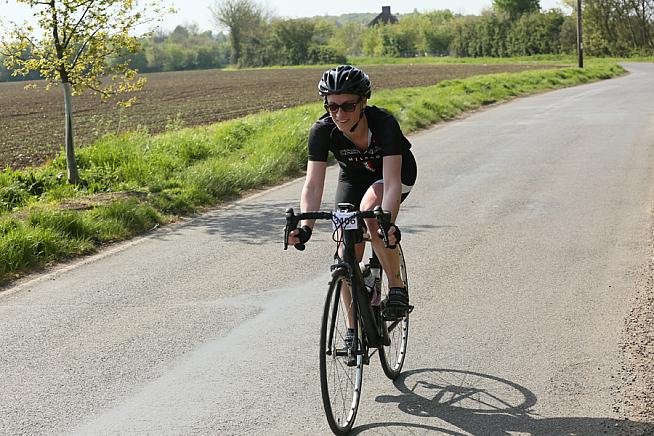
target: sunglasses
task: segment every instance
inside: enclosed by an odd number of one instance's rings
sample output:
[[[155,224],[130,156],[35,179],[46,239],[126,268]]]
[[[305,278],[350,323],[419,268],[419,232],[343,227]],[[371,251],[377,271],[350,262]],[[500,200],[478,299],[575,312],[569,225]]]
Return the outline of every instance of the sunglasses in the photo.
[[[347,102],[339,105],[335,103],[324,104],[324,108],[331,113],[336,113],[340,109],[345,112],[354,112],[358,103],[362,100],[360,99],[355,102]]]

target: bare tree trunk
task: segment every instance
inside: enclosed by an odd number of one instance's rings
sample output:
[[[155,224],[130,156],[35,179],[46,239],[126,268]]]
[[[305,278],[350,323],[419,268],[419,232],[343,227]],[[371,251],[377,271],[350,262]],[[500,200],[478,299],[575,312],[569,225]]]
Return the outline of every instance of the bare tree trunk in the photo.
[[[72,113],[72,99],[71,84],[68,82],[64,82],[63,85],[64,89],[65,111],[65,145],[68,176],[68,182],[72,184],[78,184],[79,180],[75,154],[73,136]]]

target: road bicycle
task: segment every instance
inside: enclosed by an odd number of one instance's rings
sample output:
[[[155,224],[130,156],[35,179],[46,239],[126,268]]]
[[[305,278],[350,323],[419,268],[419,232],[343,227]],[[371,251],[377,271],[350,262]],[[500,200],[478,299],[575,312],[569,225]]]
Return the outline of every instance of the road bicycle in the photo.
[[[323,312],[320,339],[320,376],[322,399],[327,420],[333,432],[339,435],[348,433],[353,426],[358,409],[363,378],[363,365],[368,365],[375,352],[379,353],[382,369],[388,378],[395,379],[399,376],[406,357],[410,313],[413,307],[401,319],[387,319],[383,314],[388,297],[388,286],[379,261],[373,252],[368,264],[360,265],[355,256],[355,244],[364,240],[362,219],[376,218],[380,227],[385,247],[390,247],[386,230],[390,221],[390,214],[379,207],[372,211],[355,211],[353,204],[339,203],[335,212],[306,212],[295,215],[292,208],[286,209],[286,223],[284,239],[284,250],[288,248],[288,234],[296,228],[301,220],[331,220],[333,227],[333,238],[337,245],[334,263],[331,267],[331,279],[329,283]],[[408,289],[406,266],[402,250],[398,242],[397,249],[399,253],[401,277]],[[298,244],[295,248],[304,249],[303,244]]]

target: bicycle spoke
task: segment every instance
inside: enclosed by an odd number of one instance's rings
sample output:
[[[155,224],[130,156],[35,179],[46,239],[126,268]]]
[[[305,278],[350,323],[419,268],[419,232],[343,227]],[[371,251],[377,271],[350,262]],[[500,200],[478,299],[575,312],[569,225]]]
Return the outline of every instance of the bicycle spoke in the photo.
[[[358,406],[360,395],[362,365],[360,356],[357,354],[356,365],[348,365],[349,353],[346,337],[348,326],[348,308],[340,291],[345,282],[345,276],[333,278],[325,305],[321,335],[321,345],[322,349],[320,364],[322,397],[327,419],[333,431],[338,434],[344,434],[352,427]]]
[[[382,319],[386,324],[386,329],[390,342],[390,344],[379,349],[380,359],[384,372],[390,379],[394,379],[398,377],[401,371],[406,355],[406,350],[408,339],[409,316],[407,314],[403,319],[387,321]],[[403,281],[408,290],[408,282],[406,272],[406,266],[403,253],[400,245],[398,243],[398,252],[400,260],[400,273]],[[390,287],[384,273],[382,273],[382,290],[385,294]]]

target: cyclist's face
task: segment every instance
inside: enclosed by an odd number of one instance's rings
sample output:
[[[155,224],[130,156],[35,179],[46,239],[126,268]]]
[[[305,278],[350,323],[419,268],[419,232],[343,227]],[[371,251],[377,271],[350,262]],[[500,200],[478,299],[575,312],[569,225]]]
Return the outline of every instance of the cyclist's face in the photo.
[[[326,107],[339,130],[344,131],[348,131],[359,119],[361,111],[365,105],[365,98],[352,94],[336,94],[327,96]]]

